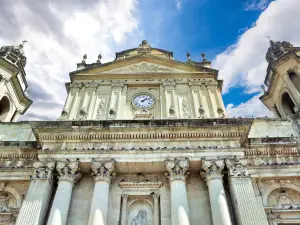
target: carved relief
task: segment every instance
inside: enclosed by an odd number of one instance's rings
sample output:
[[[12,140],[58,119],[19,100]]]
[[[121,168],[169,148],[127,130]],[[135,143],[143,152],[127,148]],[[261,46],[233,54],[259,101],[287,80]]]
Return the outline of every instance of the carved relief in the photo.
[[[163,184],[163,182],[158,180],[157,176],[156,179],[148,180],[143,174],[139,173],[138,173],[135,179],[126,177],[120,180],[119,185],[122,188],[149,188],[156,189],[160,188]]]
[[[125,73],[123,74],[130,73],[145,73],[166,72],[186,72],[184,71],[172,68],[159,65],[151,63],[145,62],[142,62],[131,65],[109,70],[102,73]]]
[[[186,97],[183,97],[181,103],[182,115],[184,118],[188,118],[189,116],[189,107],[188,102]]]
[[[101,99],[99,105],[98,106],[96,118],[99,119],[104,115],[105,104],[103,99]]]
[[[137,49],[139,55],[140,54],[145,54],[150,53],[152,49],[151,48],[150,44],[145,40],[144,39]]]
[[[147,212],[146,211],[141,209],[142,210],[139,210],[138,214],[135,216],[131,223],[131,225],[148,225],[147,214]]]

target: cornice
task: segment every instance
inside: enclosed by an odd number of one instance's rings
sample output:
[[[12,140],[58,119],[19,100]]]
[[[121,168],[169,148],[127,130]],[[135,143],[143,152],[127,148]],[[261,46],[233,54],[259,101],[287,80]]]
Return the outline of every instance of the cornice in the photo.
[[[203,139],[212,138],[227,138],[240,139],[246,133],[242,131],[230,132],[224,132],[226,131],[218,132],[208,131],[206,132],[180,132],[164,133],[160,132],[154,133],[112,133],[114,132],[108,133],[85,133],[75,132],[77,133],[72,132],[68,133],[67,132],[61,133],[39,133],[39,139],[42,140],[99,140],[105,140],[109,139],[110,140],[145,139],[186,139],[186,138],[190,139],[194,139],[205,138]]]

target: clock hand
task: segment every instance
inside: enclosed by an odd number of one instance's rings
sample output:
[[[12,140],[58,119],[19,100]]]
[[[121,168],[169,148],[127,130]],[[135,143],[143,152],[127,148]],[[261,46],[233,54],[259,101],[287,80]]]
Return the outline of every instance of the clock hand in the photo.
[[[147,98],[147,97],[144,99],[140,101],[143,102],[148,99]]]

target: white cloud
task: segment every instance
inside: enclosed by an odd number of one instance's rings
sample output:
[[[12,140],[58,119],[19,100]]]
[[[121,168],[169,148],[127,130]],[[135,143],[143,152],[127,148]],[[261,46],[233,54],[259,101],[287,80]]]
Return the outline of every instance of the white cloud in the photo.
[[[263,104],[260,100],[259,97],[259,95],[257,95],[255,96],[246,102],[239,104],[241,105],[235,106],[232,104],[228,104],[226,108],[226,111],[229,117],[258,117],[256,116],[262,117],[266,116],[271,117],[273,117],[273,115]]]
[[[265,55],[269,46],[269,41],[265,36],[270,36],[275,40],[285,40],[289,41],[296,46],[300,46],[300,41],[299,37],[300,29],[299,23],[300,17],[299,11],[300,5],[300,1],[296,0],[277,0],[270,3],[267,9],[263,11],[253,27],[244,32],[239,38],[236,43],[231,46],[224,52],[218,55],[213,62],[213,67],[219,69],[220,78],[224,80],[223,92],[225,93],[229,92],[231,87],[237,86],[244,87],[246,93],[254,93],[258,91],[260,86],[263,82],[266,75],[266,70],[267,64],[265,59]],[[257,111],[256,116],[263,116],[258,112],[263,112],[264,107],[261,103],[260,107],[263,109]],[[253,101],[247,104],[249,108],[254,104]]]
[[[69,81],[69,72],[76,69],[76,63],[82,60],[82,55],[87,53],[88,57],[87,63],[95,62],[99,53],[103,55],[103,61],[112,60],[117,49],[123,49],[128,47],[127,43],[131,41],[139,42],[141,38],[137,29],[138,23],[135,10],[137,5],[136,0],[87,0],[83,3],[79,0],[69,1],[50,0],[44,1],[24,1],[20,0],[16,1],[5,0],[1,2],[0,17],[0,46],[5,45],[12,45],[20,43],[24,39],[28,40],[24,48],[27,59],[26,73],[31,95],[34,102],[22,119],[56,119],[60,114],[66,97],[66,93],[64,83]],[[128,39],[129,36],[135,36],[131,39]]]
[[[177,10],[180,10],[181,8],[181,0],[175,0]]]
[[[270,0],[250,0],[245,3],[245,10],[249,11],[254,10],[262,10],[266,9]]]

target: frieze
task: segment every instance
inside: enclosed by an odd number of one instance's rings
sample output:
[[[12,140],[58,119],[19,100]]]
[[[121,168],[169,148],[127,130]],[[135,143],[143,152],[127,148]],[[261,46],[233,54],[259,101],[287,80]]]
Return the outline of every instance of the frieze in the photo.
[[[293,155],[286,156],[282,155],[278,155],[275,157],[266,156],[264,157],[257,157],[250,159],[249,160],[249,165],[252,166],[278,166],[295,165],[300,164],[300,157],[298,156],[291,156]]]
[[[248,156],[262,156],[279,155],[294,155],[299,153],[297,147],[285,146],[275,146],[271,148],[268,146],[264,146],[266,147],[254,148],[249,148],[245,149],[245,155]]]

